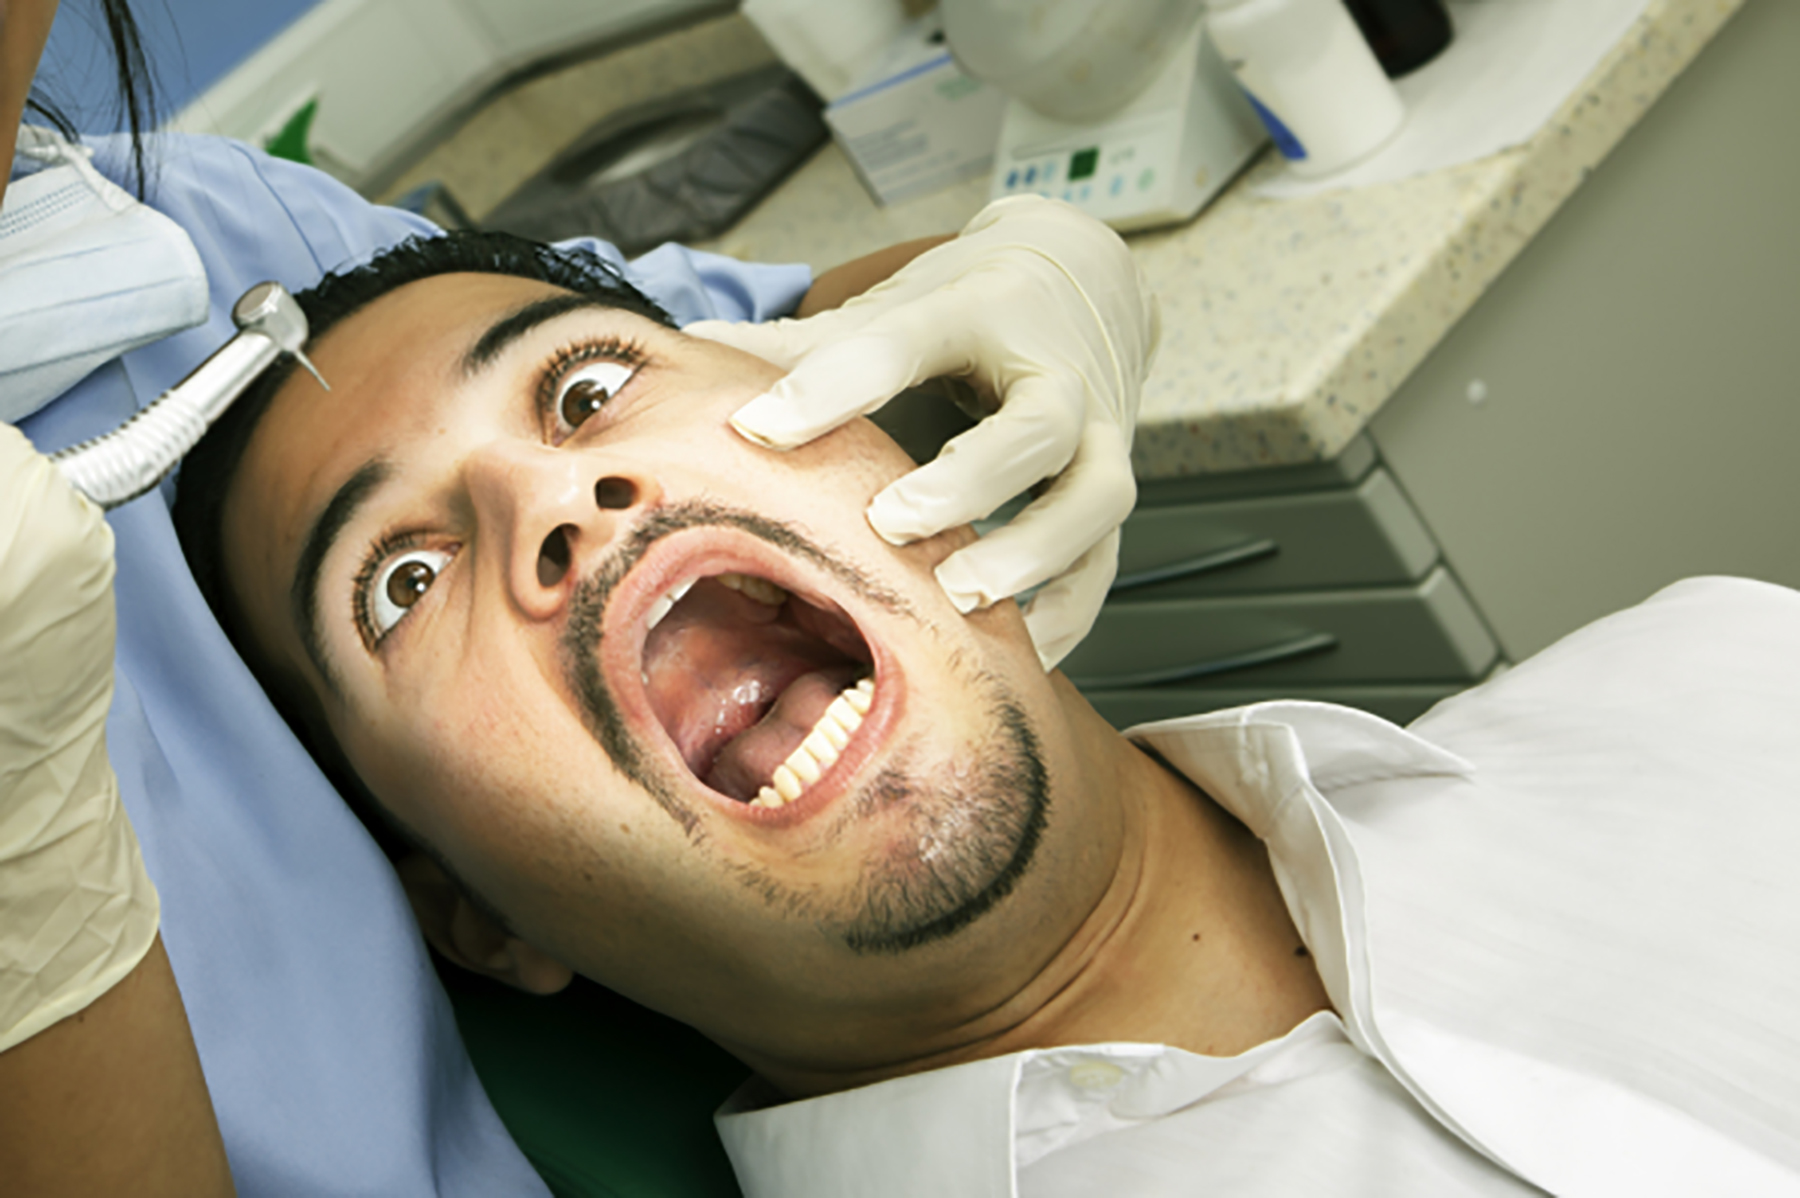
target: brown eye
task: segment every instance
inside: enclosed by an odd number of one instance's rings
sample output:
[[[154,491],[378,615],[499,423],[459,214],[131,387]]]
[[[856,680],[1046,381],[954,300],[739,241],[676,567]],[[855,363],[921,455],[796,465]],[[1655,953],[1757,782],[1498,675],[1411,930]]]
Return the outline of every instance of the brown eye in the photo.
[[[423,561],[413,560],[401,563],[389,576],[386,586],[387,597],[396,607],[409,608],[422,596],[435,577],[435,571]]]
[[[409,610],[424,596],[453,556],[450,552],[432,549],[414,549],[391,558],[372,580],[366,608],[375,636],[383,636],[403,619]]]
[[[588,379],[581,379],[570,385],[563,393],[560,413],[563,420],[572,427],[578,427],[603,405],[608,396],[605,390],[597,383]]]
[[[635,367],[612,361],[598,360],[586,364],[571,374],[562,384],[554,405],[555,425],[555,440],[559,442],[579,428],[625,386],[635,372]]]

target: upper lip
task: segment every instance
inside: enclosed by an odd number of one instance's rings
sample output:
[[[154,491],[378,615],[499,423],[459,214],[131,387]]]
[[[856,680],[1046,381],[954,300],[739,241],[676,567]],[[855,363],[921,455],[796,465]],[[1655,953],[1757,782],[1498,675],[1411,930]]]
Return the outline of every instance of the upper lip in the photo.
[[[602,618],[598,667],[632,737],[655,747],[654,754],[675,765],[694,788],[739,817],[788,824],[819,808],[842,788],[844,777],[822,779],[796,802],[773,812],[752,808],[713,791],[693,775],[650,704],[642,672],[649,620],[660,599],[679,584],[733,572],[764,578],[815,606],[839,612],[856,628],[872,656],[880,693],[884,693],[890,675],[882,646],[872,634],[861,600],[841,584],[825,594],[826,572],[746,532],[727,527],[705,526],[669,534],[654,544],[615,587]],[[875,734],[873,711],[864,728]]]

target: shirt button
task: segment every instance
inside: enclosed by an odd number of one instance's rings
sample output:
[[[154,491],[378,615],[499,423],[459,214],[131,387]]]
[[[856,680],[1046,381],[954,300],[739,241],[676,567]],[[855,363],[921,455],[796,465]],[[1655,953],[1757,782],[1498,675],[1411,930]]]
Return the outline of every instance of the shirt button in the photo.
[[[1069,1081],[1078,1088],[1086,1090],[1104,1090],[1117,1086],[1126,1076],[1124,1070],[1109,1061],[1101,1060],[1090,1060],[1072,1066],[1069,1071]]]

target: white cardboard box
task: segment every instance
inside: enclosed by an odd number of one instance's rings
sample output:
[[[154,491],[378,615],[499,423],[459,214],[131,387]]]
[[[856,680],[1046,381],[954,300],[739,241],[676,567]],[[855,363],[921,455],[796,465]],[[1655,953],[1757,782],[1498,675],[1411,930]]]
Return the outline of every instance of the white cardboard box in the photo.
[[[878,203],[891,204],[919,196],[991,170],[1006,98],[1000,91],[963,73],[944,46],[935,20],[929,18],[910,26],[875,78],[831,104],[824,113],[837,141]]]

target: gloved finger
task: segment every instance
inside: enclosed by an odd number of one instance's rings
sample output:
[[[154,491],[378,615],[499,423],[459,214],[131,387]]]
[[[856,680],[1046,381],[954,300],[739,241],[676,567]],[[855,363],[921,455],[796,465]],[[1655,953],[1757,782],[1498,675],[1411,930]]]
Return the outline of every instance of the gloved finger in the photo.
[[[972,361],[969,341],[981,323],[969,313],[965,298],[951,291],[938,291],[885,310],[870,306],[861,310],[878,313],[860,325],[851,323],[863,317],[830,312],[801,323],[817,323],[814,348],[770,391],[746,404],[731,416],[733,425],[746,439],[773,448],[790,449],[837,427],[850,418],[874,411],[904,389],[933,377],[964,372]]]
[[[782,451],[809,442],[853,418],[874,411],[914,382],[918,374],[918,360],[907,347],[889,338],[856,336],[817,349],[767,392],[739,408],[730,418],[733,427],[750,442]]]
[[[854,331],[842,332],[846,325],[823,322],[820,343],[765,394],[752,400],[732,415],[732,425],[747,439],[770,448],[787,449],[814,439],[852,418],[876,410],[904,389],[935,376],[963,372],[970,363],[969,340],[978,322],[971,319],[962,298],[951,292],[938,292],[885,311]],[[824,320],[825,313],[804,323]]]
[[[1119,530],[1115,529],[1074,561],[1069,569],[1040,589],[1027,606],[1024,615],[1029,634],[1045,671],[1049,672],[1087,635],[1100,611],[1116,575],[1120,538]]]
[[[870,504],[866,515],[872,527],[888,542],[899,545],[981,518],[1033,484],[1062,470],[1077,453],[1083,429],[1083,399],[1078,381],[1056,376],[1029,376],[1016,381],[1002,398],[1000,410],[945,444],[937,458],[886,487]]]
[[[873,314],[859,309],[848,310],[839,308],[804,319],[782,319],[760,323],[710,320],[691,323],[680,330],[685,334],[732,347],[760,358],[784,369],[791,369],[803,358],[821,345],[852,334],[873,319]]]
[[[1115,426],[1101,420],[1088,423],[1074,461],[1039,498],[1005,526],[946,559],[937,569],[936,577],[959,610],[967,612],[1015,594],[1064,572],[1072,563],[1122,522],[1136,498],[1127,452]]]

